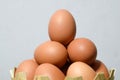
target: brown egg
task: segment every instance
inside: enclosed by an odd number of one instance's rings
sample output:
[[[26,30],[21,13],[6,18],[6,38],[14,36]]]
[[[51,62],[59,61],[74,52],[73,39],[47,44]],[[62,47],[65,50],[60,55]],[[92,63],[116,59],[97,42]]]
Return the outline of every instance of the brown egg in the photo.
[[[44,63],[40,65],[38,65],[40,66],[36,69],[35,76],[39,76],[37,75],[42,76],[46,76],[51,80],[64,80],[65,76],[61,70],[57,67],[52,64],[48,63]]]
[[[76,32],[76,24],[74,19],[71,13],[64,9],[59,9],[61,10],[56,11],[52,16],[50,19],[49,24],[48,31],[50,39],[54,41],[57,41],[63,44],[63,45],[67,45],[68,43],[74,39]]]
[[[35,59],[39,64],[44,63],[50,63],[55,65],[59,67],[61,67],[66,63],[67,57],[67,51],[65,47],[60,43],[55,41],[48,41],[44,43],[40,45],[39,45],[35,51],[34,56]]]
[[[109,76],[109,72],[107,68],[104,63],[99,60],[97,60],[90,66],[97,72],[95,73],[103,72],[106,78],[110,77]]]
[[[20,72],[25,72],[26,74],[27,80],[33,80],[34,79],[34,75],[35,71],[38,66],[38,65],[35,61],[31,59],[32,60],[26,60],[21,63],[20,64],[16,70],[15,73],[15,75]]]
[[[68,52],[69,57],[72,62],[79,61],[85,62],[86,63],[90,65],[96,60],[97,52],[97,50],[95,44],[90,40],[86,38],[78,38],[76,39],[75,39],[72,41],[71,42],[68,46],[67,50]]]
[[[67,71],[67,76],[72,77],[77,77],[82,76],[83,80],[93,80],[96,75],[95,71],[88,65],[86,63],[80,62],[75,62],[73,63],[69,66],[69,67]]]

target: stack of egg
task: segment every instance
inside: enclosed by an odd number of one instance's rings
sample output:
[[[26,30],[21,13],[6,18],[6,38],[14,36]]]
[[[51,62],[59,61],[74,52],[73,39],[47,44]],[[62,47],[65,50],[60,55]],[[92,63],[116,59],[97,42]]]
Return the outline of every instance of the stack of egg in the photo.
[[[93,80],[98,72],[103,72],[105,77],[107,78],[109,77],[109,73],[104,63],[99,60],[96,60],[97,54],[97,49],[95,45],[90,39],[82,37],[80,38],[75,38],[76,32],[76,24],[74,19],[71,13],[66,10],[62,9],[55,12],[50,19],[50,21],[48,27],[49,38],[51,39],[39,45],[36,49],[34,53],[34,59],[28,60],[23,61],[17,68],[15,72],[15,76],[20,72],[24,72],[26,75],[27,80],[32,80],[36,78],[38,76],[46,76],[51,80],[64,80],[66,76],[71,77],[77,77],[82,76],[83,80]]]

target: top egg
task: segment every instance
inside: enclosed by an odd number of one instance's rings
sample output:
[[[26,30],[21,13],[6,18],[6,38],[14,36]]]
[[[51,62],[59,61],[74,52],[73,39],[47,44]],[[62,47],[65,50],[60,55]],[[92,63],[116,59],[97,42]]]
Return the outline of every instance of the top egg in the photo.
[[[48,27],[48,31],[50,39],[54,41],[57,41],[61,43],[66,46],[67,45],[73,40],[76,34],[76,24],[74,19],[71,13],[68,11],[64,9],[59,9],[61,10],[56,11],[52,16],[50,19]]]

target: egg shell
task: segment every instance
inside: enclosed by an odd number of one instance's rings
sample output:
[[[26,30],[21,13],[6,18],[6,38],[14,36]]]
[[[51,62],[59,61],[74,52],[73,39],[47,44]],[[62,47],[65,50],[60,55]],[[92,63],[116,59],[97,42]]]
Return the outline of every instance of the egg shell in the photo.
[[[97,73],[103,72],[106,78],[110,77],[109,76],[109,72],[106,66],[102,61],[98,60],[96,60],[91,66],[96,72]]]
[[[63,44],[64,45],[70,44],[68,43],[73,40],[76,34],[76,24],[74,19],[71,13],[68,11],[64,9],[59,9],[61,10],[58,10],[51,16],[48,27],[48,31],[50,39],[54,41],[57,41]]]
[[[61,70],[59,68],[52,64],[48,63],[44,63],[40,65],[39,65],[37,69],[36,68],[35,76],[46,76],[51,80],[64,80],[65,76]]]
[[[72,78],[76,77],[80,77],[80,75],[83,79],[84,80],[94,80],[94,78],[96,75],[95,71],[87,64],[82,62],[75,62],[73,63],[69,66],[69,67],[67,71],[67,76],[70,77],[74,77]]]
[[[90,65],[96,60],[97,52],[97,50],[95,44],[90,40],[86,38],[77,38],[72,41],[70,43],[67,48],[68,53],[69,57],[72,62],[79,61],[85,62],[86,63]]]
[[[20,72],[25,72],[26,74],[26,76],[27,80],[33,80],[34,79],[34,75],[35,71],[38,66],[38,65],[35,61],[31,59],[32,60],[25,60],[22,62],[20,64],[17,68],[15,72],[15,75]]]
[[[49,41],[45,42],[39,45],[36,49],[34,55],[35,60],[39,63],[37,64],[46,63],[50,63],[55,65],[59,67],[61,67],[66,63],[67,59],[67,50],[61,43],[54,41]]]

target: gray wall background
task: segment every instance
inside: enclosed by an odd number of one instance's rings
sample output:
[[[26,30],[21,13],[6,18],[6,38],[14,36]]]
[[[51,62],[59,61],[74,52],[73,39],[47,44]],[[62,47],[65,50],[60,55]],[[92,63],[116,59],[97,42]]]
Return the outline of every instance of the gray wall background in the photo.
[[[49,40],[48,31],[48,23],[51,15],[57,10],[63,8],[69,10],[73,15],[76,21],[77,29],[77,33],[76,37],[86,37],[90,39],[96,44],[98,51],[97,59],[98,59],[104,62],[109,69],[114,68],[116,69],[115,78],[115,80],[119,80],[120,78],[120,69],[119,71],[120,65],[120,14],[120,4],[119,6],[120,0],[68,0],[70,1],[64,0],[46,0],[42,1],[38,0],[0,0],[0,80],[10,80],[10,77],[9,70],[15,66],[17,66],[22,60],[33,58],[34,51],[37,46],[42,43],[48,40]]]

